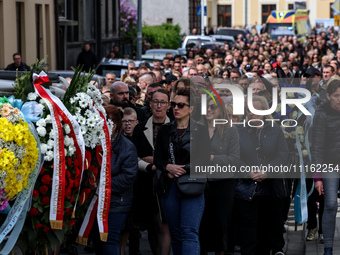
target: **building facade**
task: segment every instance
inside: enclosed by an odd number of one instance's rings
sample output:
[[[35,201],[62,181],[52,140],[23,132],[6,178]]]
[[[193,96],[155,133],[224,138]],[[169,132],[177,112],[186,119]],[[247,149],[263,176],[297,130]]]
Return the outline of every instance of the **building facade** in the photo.
[[[99,60],[109,54],[115,44],[119,44],[120,34],[119,18],[120,6],[120,0],[56,0],[58,12],[57,13],[57,27],[58,31],[57,38],[57,56],[58,54],[57,68],[61,70],[68,69],[76,66],[76,62],[78,55],[81,51],[82,47],[85,42],[90,44],[92,50],[97,56]]]
[[[13,63],[12,55],[17,52],[21,53],[23,62],[29,65],[33,63],[38,59],[48,56],[46,68],[50,70],[56,68],[56,39],[54,4],[54,0],[23,0],[19,1],[11,0],[0,0],[0,69],[4,69],[8,64]]]
[[[197,16],[197,7],[201,5],[201,0],[161,0],[157,1],[153,0],[142,0],[142,22],[143,26],[150,26],[159,25],[163,23],[170,23],[174,25],[179,24],[181,28],[181,33],[190,34],[193,28],[197,28],[199,34],[200,34],[201,24],[201,17]],[[130,1],[134,8],[137,8],[137,4],[138,0],[130,0]]]
[[[285,10],[294,9],[294,0],[205,0],[207,4],[208,15],[207,16],[207,23],[209,27],[227,26],[228,27],[243,27],[247,25],[261,25],[266,22],[266,19],[272,10]],[[336,1],[334,0],[307,0],[298,2],[306,2],[307,9],[310,9],[310,21],[312,26],[315,26],[315,19],[326,19],[333,18],[333,13],[330,6]]]

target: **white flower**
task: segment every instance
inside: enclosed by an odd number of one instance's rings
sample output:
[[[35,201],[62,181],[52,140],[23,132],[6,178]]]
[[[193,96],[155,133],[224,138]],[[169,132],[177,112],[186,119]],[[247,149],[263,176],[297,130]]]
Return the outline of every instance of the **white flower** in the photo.
[[[48,148],[48,149],[52,149],[53,148],[55,144],[54,145],[54,140],[50,140],[52,139],[48,140],[47,144]]]
[[[87,132],[87,128],[85,126],[81,126],[80,128],[83,135]]]
[[[49,134],[49,138],[54,139],[54,130],[51,130]]]
[[[36,122],[37,127],[38,126],[45,127],[46,126],[46,122],[45,119],[42,118]]]
[[[70,146],[68,149],[68,156],[72,156],[75,152],[76,150],[74,146]]]
[[[293,92],[289,92],[288,94],[287,92],[287,98],[294,98],[294,93]]]
[[[54,156],[54,155],[53,151],[47,151],[45,158],[46,161],[52,161]]]
[[[71,104],[74,104],[76,100],[74,99],[76,98],[71,98],[70,101]]]
[[[300,138],[300,142],[303,143],[304,143],[305,140],[303,135],[300,135],[299,138]]]
[[[27,95],[27,100],[32,101],[36,100],[38,95],[36,93],[32,92]]]
[[[46,154],[46,153],[48,149],[48,145],[44,143],[43,142],[40,146],[41,150],[41,153]]]
[[[92,111],[88,109],[89,110],[86,110],[84,115],[87,117],[89,117],[93,115],[93,112]]]
[[[302,126],[297,126],[296,129],[297,134],[301,135],[302,134],[304,133],[304,130]]]
[[[77,115],[77,120],[79,124],[79,125],[84,126],[86,125],[86,119],[83,117],[79,115],[78,117]]]
[[[52,119],[50,114],[48,114],[45,119],[46,123],[52,123]]]
[[[38,126],[40,127],[36,127],[38,128],[36,129],[38,133],[39,136],[41,137],[45,137],[46,133],[46,129],[44,127]]]
[[[307,150],[302,150],[302,153],[303,157],[307,157],[309,155]]]
[[[43,111],[45,107],[43,104],[38,104],[39,108],[40,107]]]
[[[68,134],[72,131],[71,130],[68,124],[66,124],[63,126],[66,134]]]
[[[81,108],[86,108],[88,106],[88,102],[84,101],[86,100],[82,100],[78,102],[80,103],[79,104]]]
[[[75,109],[75,113],[81,113],[81,108],[77,107]]]
[[[295,139],[296,139],[296,132],[291,132],[290,134],[290,138]]]
[[[297,117],[297,111],[293,111],[292,116],[291,118],[294,119],[298,118]]]
[[[86,120],[88,121],[86,122],[88,126],[93,127],[95,127],[97,123],[96,122],[94,118],[92,117]]]
[[[74,144],[74,143],[73,139],[66,135],[64,138],[64,143],[65,147],[69,147],[69,146]]]
[[[45,103],[44,99],[40,99],[39,102],[41,104],[45,104]]]

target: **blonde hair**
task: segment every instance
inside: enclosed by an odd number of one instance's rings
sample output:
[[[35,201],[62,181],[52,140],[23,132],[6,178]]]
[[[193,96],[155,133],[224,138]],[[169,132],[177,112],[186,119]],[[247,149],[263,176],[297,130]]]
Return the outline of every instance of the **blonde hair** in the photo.
[[[256,95],[252,95],[252,102],[256,102],[256,101],[260,102],[261,106],[261,110],[267,110],[269,109],[269,105],[267,99],[265,97]],[[265,115],[264,118],[267,119],[273,119],[272,115],[268,114],[270,115]],[[247,96],[246,102],[248,102],[248,98]],[[258,110],[260,110],[259,108]]]

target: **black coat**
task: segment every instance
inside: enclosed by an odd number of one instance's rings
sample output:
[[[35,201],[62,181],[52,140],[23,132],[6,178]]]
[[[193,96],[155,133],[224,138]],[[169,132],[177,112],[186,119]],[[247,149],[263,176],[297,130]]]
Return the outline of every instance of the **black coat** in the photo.
[[[318,108],[315,114],[313,122],[312,133],[312,141],[311,145],[312,163],[315,164],[340,164],[340,113],[331,107],[329,102],[326,102]]]
[[[77,65],[83,65],[83,70],[87,72],[91,69],[91,70],[95,69],[98,63],[98,61],[97,57],[93,51],[91,50],[88,51],[82,50],[81,54],[80,52],[77,59]]]
[[[166,173],[166,168],[167,164],[172,164],[169,146],[170,140],[173,144],[173,150],[176,164],[181,165],[185,165],[184,169],[186,170],[188,175],[190,172],[190,166],[194,168],[197,166],[203,166],[209,164],[210,152],[210,141],[207,127],[201,123],[191,120],[183,137],[181,143],[179,142],[177,132],[177,121],[165,124],[160,128],[157,139],[154,156],[154,162],[157,168]]]
[[[271,123],[267,123],[264,127],[260,129],[252,128],[248,126],[243,127],[242,125],[237,126],[240,137],[240,144],[241,166],[261,166],[261,164],[265,165],[276,166],[285,165],[287,161],[289,152],[285,137],[280,127],[275,124],[271,128]],[[267,178],[261,182],[257,182],[249,178],[245,178],[248,174],[246,172],[244,177],[236,180],[235,191],[235,196],[247,200],[252,200],[255,195],[268,195],[272,194],[271,185],[271,180]],[[258,138],[260,141],[261,151],[259,156],[256,149],[258,146]]]
[[[24,70],[30,71],[30,67],[26,64],[23,62],[21,62],[21,65],[19,67],[15,66],[15,63],[9,64],[6,68],[5,70],[16,71],[18,68],[18,71],[26,71]]]
[[[138,158],[136,149],[132,142],[130,141],[122,135],[119,132],[115,140],[112,144],[112,148],[113,154],[111,158],[111,193],[110,212],[119,213],[126,213],[130,212],[133,195],[133,184],[135,180],[137,173],[138,169]]]
[[[214,155],[214,159],[212,163],[213,166],[235,166],[238,168],[240,163],[240,151],[239,136],[236,127],[232,127],[228,128],[225,128],[222,137],[219,132],[215,128],[214,134],[211,140],[211,154]],[[221,178],[229,178],[233,177],[233,172],[225,172],[216,174],[210,176],[216,179],[216,177]],[[213,180],[212,178],[208,180]]]

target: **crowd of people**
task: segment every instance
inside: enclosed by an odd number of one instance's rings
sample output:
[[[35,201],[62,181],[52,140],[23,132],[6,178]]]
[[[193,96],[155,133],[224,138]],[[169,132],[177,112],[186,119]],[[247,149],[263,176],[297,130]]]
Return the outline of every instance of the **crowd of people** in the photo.
[[[277,41],[272,40],[265,34],[247,35],[244,39],[240,34],[231,49],[228,44],[217,50],[187,49],[186,56],[168,54],[162,61],[154,60],[152,69],[147,63],[137,68],[132,60],[126,72],[118,82],[115,73],[106,73],[106,84],[102,89],[102,97],[106,108],[115,124],[115,134],[113,138],[113,160],[115,167],[112,171],[112,198],[109,221],[109,238],[103,249],[110,250],[112,254],[124,253],[125,247],[129,241],[129,254],[140,254],[139,249],[140,232],[147,229],[150,248],[153,254],[169,255],[171,247],[173,254],[206,254],[211,251],[217,254],[233,254],[235,250],[244,255],[284,254],[284,223],[287,218],[291,198],[295,193],[294,181],[279,176],[274,178],[260,168],[242,175],[228,173],[202,181],[198,178],[190,182],[187,177],[193,165],[248,166],[261,166],[265,164],[278,167],[292,161],[292,157],[303,157],[296,152],[295,134],[293,142],[286,129],[271,121],[276,115],[255,115],[245,99],[245,115],[234,115],[233,110],[233,96],[230,89],[216,88],[222,103],[216,104],[218,97],[208,97],[205,116],[201,114],[201,92],[224,83],[239,88],[247,98],[251,95],[252,107],[258,110],[268,110],[272,104],[272,87],[279,89],[285,85],[283,81],[307,88],[316,99],[313,107],[316,112],[311,132],[302,139],[308,151],[303,164],[339,164],[340,141],[338,135],[340,116],[340,52],[337,35],[333,29],[318,33],[314,33],[306,37],[304,42],[292,36],[278,37]],[[307,241],[314,240],[319,230],[318,240],[324,244],[325,255],[332,254],[339,176],[333,173],[332,178],[317,175],[307,181],[307,191],[312,191],[308,201]],[[230,120],[239,123],[243,120],[252,121],[252,125],[214,125],[214,119]],[[279,191],[281,186],[288,191],[283,194]],[[304,126],[307,119],[303,119],[299,125]],[[96,254],[102,254],[102,249],[96,249]],[[96,247],[102,247],[97,239]],[[184,187],[192,187],[190,192]],[[319,223],[316,215],[319,210]],[[320,207],[317,211],[317,200]]]
[[[103,102],[108,118],[114,122],[112,141],[111,199],[109,219],[109,234],[107,243],[100,242],[96,224],[91,234],[96,254],[124,254],[128,242],[130,255],[138,255],[141,231],[147,230],[150,248],[153,254],[169,255],[171,248],[174,255],[189,254],[232,254],[237,251],[244,255],[282,255],[285,242],[283,236],[291,199],[294,195],[298,180],[286,179],[282,176],[271,176],[260,167],[264,165],[279,166],[291,162],[309,164],[326,164],[339,165],[340,142],[338,134],[340,129],[340,58],[339,35],[331,28],[318,34],[314,29],[312,34],[302,38],[283,36],[273,40],[266,34],[256,34],[238,35],[231,49],[228,43],[217,49],[187,48],[186,56],[167,54],[162,61],[154,60],[152,69],[147,62],[137,67],[132,60],[128,65],[128,70],[119,78],[112,72],[106,73],[105,84],[101,89]],[[339,175],[335,173],[326,176],[316,175],[306,180],[309,195],[308,204],[307,241],[315,240],[318,234],[319,242],[324,243],[325,255],[332,254],[339,185]],[[294,133],[293,140],[286,128],[270,120],[277,119],[277,112],[266,115],[254,114],[249,105],[258,110],[269,110],[272,104],[272,88],[279,90],[288,84],[309,89],[314,99],[313,110],[316,114],[308,136],[300,138],[306,149],[306,155],[297,152],[296,129],[289,131]],[[190,171],[195,165],[246,166],[259,166],[258,170],[242,174],[224,173],[214,178],[189,178]],[[221,84],[235,86],[250,100],[245,100],[245,115],[234,114],[233,93],[229,88],[216,88]],[[86,71],[93,69],[98,60],[86,43],[76,62],[83,65]],[[18,52],[13,55],[14,63],[7,66],[7,70],[29,70]],[[201,111],[201,94],[207,91],[213,92],[215,87],[218,95],[207,97],[205,115]],[[243,120],[251,121],[252,125],[215,125],[216,118],[241,124]],[[119,56],[119,47],[109,53],[112,58]],[[306,118],[301,118],[298,124],[306,129]],[[290,118],[297,118],[291,110]]]

